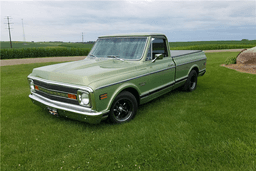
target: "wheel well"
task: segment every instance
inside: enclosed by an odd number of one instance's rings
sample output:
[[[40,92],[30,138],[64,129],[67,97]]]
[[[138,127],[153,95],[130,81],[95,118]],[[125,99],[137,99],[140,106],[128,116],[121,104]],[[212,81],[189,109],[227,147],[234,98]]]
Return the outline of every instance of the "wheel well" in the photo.
[[[197,72],[197,76],[199,73],[199,69],[196,67],[195,67],[190,71],[195,70]]]
[[[136,89],[132,88],[127,88],[125,89],[121,92],[126,91],[127,91],[133,94],[135,97],[138,103],[139,106],[140,102],[140,98],[139,94]]]

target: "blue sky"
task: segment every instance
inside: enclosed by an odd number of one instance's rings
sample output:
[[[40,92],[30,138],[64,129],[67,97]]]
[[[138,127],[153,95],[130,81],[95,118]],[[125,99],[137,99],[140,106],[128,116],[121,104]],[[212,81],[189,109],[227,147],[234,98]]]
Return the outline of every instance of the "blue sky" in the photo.
[[[11,16],[11,28],[12,40],[17,41],[23,41],[22,18],[24,23],[25,37],[26,41],[56,41],[75,42],[82,41],[82,31],[84,36],[84,41],[92,41],[96,40],[98,36],[111,34],[122,33],[147,32],[163,33],[167,35],[168,39],[173,42],[180,41],[197,41],[220,40],[239,40],[243,39],[256,40],[256,0],[224,1],[213,0],[211,1],[204,0],[204,1],[195,0],[185,1],[169,1],[147,0],[134,1],[134,0],[122,0],[117,1],[1,1],[1,41],[9,41],[7,26],[6,16]]]

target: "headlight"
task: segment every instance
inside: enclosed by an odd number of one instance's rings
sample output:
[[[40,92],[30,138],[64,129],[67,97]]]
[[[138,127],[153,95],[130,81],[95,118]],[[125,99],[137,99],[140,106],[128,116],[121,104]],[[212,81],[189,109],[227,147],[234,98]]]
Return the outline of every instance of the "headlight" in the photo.
[[[30,87],[31,93],[35,92],[35,89],[33,80],[30,80]]]
[[[78,101],[80,105],[85,106],[90,106],[90,102],[89,93],[85,91],[78,90],[77,94],[78,98]]]

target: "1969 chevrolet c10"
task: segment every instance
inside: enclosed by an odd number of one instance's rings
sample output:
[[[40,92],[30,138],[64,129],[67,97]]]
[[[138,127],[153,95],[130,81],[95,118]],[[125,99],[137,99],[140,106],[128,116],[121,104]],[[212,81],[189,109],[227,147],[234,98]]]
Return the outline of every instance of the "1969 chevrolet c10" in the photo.
[[[203,51],[196,50],[184,50],[170,51],[167,37],[163,34],[150,33],[138,33],[136,34],[128,34],[103,36],[99,37],[87,57],[83,60],[46,66],[33,69],[33,72],[28,76],[31,92],[29,96],[34,104],[38,105],[47,110],[52,114],[69,118],[89,123],[95,124],[107,118],[114,123],[120,123],[130,121],[135,115],[137,111],[138,105],[143,104],[181,86],[185,91],[194,91],[197,85],[197,77],[205,74],[206,70],[206,57]]]

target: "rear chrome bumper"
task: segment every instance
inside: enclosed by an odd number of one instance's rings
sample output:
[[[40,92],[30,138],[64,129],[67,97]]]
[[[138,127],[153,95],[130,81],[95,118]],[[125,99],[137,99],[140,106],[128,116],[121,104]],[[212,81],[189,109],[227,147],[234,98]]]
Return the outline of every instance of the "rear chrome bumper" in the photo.
[[[201,70],[199,72],[199,76],[203,76],[206,72],[206,69]]]
[[[35,104],[41,107],[46,110],[48,110],[48,108],[53,108],[57,110],[58,115],[68,118],[80,121],[85,122],[92,124],[96,124],[101,122],[100,121],[104,119],[109,115],[106,114],[110,111],[105,111],[97,112],[88,108],[83,107],[81,106],[65,103],[56,101],[49,99],[37,94],[33,93],[34,94],[30,94],[29,97],[32,101]]]

